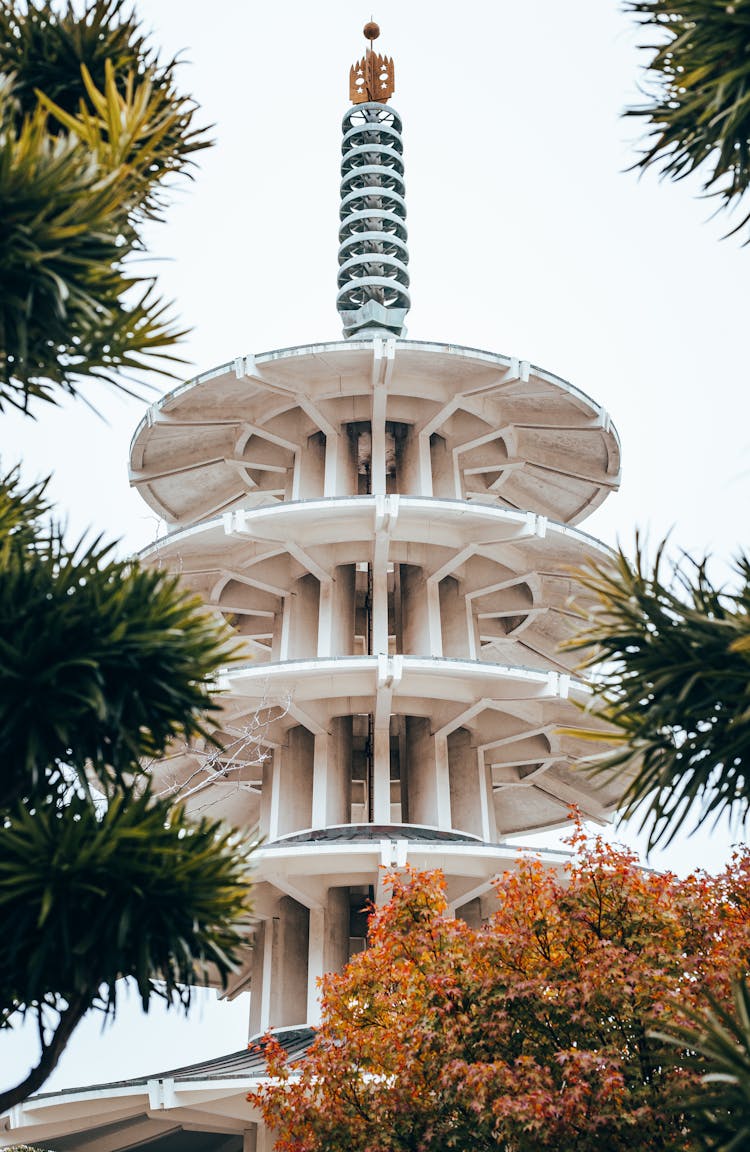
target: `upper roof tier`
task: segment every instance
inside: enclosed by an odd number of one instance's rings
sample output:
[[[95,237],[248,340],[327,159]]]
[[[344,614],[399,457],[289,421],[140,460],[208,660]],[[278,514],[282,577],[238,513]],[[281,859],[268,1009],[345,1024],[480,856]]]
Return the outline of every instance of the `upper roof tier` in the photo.
[[[149,505],[170,524],[190,525],[230,509],[300,499],[388,492],[477,502],[541,514],[566,525],[580,522],[619,484],[620,442],[607,413],[587,395],[555,375],[514,357],[446,344],[380,338],[304,346],[242,357],[185,382],[151,406],[136,432],[131,447],[131,479]]]

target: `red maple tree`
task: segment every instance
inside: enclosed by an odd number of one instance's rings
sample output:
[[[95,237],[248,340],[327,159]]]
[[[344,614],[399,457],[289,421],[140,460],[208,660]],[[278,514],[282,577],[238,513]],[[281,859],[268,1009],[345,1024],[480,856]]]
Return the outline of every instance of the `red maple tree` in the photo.
[[[284,1051],[271,1036],[264,1043],[271,1081],[249,1097],[276,1133],[279,1152],[466,1152],[492,1152],[675,1150],[693,1147],[681,1104],[700,1078],[695,1059],[684,1060],[650,1032],[684,1022],[684,1008],[697,1005],[705,991],[728,1003],[732,979],[747,972],[750,958],[750,852],[742,851],[718,878],[698,873],[686,879],[642,870],[632,852],[586,837],[579,828],[572,838],[575,855],[562,874],[531,858],[496,881],[497,909],[479,930],[448,914],[441,874],[408,871],[390,876],[392,900],[372,913],[368,949],[322,983],[323,1020],[310,1051],[297,1065],[287,1066]]]

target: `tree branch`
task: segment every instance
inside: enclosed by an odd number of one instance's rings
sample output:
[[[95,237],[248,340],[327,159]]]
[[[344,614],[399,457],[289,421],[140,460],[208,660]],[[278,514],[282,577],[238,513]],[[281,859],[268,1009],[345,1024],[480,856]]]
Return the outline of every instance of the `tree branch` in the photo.
[[[55,1068],[74,1030],[91,1005],[90,998],[79,996],[74,998],[60,1014],[59,1022],[49,1042],[44,1044],[41,1020],[42,1005],[38,1010],[41,1044],[41,1055],[39,1061],[23,1081],[14,1087],[0,1093],[0,1113],[22,1102],[42,1086]]]

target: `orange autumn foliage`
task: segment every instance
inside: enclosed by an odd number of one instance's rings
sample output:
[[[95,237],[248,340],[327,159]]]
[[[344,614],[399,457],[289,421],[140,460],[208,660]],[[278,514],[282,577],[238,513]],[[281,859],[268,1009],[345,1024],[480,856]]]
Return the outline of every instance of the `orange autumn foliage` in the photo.
[[[579,829],[572,838],[575,854],[562,875],[531,858],[496,881],[497,911],[479,930],[448,914],[441,874],[407,871],[389,876],[392,900],[372,913],[368,949],[322,983],[323,1019],[310,1052],[295,1066],[287,1067],[284,1051],[271,1036],[264,1043],[271,1082],[249,1097],[276,1133],[279,1152],[485,1152],[658,1150],[668,1152],[693,1147],[680,1103],[696,1084],[700,1072],[649,1032],[684,1021],[684,1007],[699,1004],[704,989],[728,1003],[732,978],[747,971],[750,957],[750,853],[744,850],[718,878],[699,873],[685,879],[643,870],[630,852],[587,837]]]

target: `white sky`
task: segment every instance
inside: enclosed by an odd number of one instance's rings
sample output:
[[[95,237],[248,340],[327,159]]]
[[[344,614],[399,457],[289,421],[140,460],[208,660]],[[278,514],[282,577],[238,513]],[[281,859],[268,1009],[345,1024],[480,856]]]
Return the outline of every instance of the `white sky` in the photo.
[[[166,56],[184,49],[183,88],[196,96],[218,142],[151,237],[162,289],[193,331],[184,346],[188,375],[247,353],[341,337],[335,303],[341,117],[348,106],[348,68],[365,47],[360,28],[372,13],[383,29],[378,48],[396,59],[396,106],[404,121],[412,305],[409,336],[515,354],[567,378],[609,409],[623,441],[623,488],[581,527],[608,542],[631,544],[636,524],[656,540],[672,527],[674,542],[697,553],[707,549],[728,560],[744,543],[750,480],[747,325],[750,254],[736,239],[719,240],[729,223],[697,196],[697,181],[673,185],[625,171],[635,158],[640,128],[619,116],[625,106],[639,101],[639,35],[629,19],[601,0],[471,0],[461,5],[440,0],[380,0],[377,8],[340,0],[253,3],[249,0],[142,0],[137,9]],[[92,387],[86,392],[108,423],[79,403],[37,408],[38,422],[2,416],[3,464],[23,457],[28,478],[54,471],[53,494],[76,536],[90,527],[134,551],[154,538],[157,520],[127,485],[128,442],[145,405]],[[240,1048],[245,1042],[246,1005],[217,1006],[210,995],[189,1022],[126,1010],[102,1038],[96,1018],[80,1029],[50,1085],[82,1084],[166,1068]],[[720,867],[733,837],[722,829],[683,842],[652,865]],[[0,1082],[20,1079],[32,1046],[22,1032],[0,1039]]]

